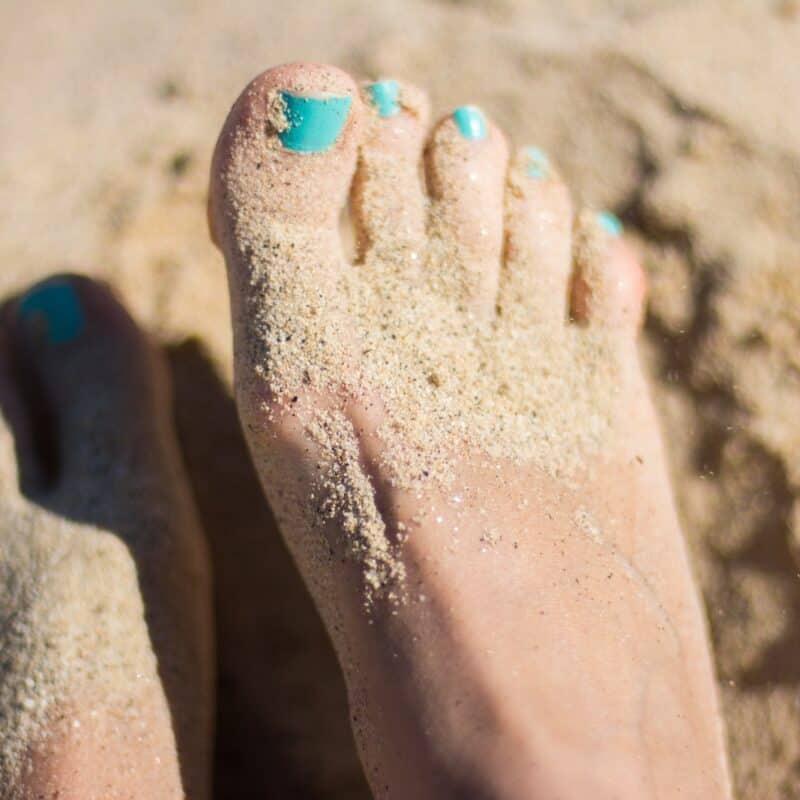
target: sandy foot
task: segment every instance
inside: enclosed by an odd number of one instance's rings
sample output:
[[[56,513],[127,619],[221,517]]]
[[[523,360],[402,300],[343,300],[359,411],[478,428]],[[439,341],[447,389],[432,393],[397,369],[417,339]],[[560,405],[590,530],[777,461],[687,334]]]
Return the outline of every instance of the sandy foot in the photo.
[[[657,424],[638,363],[635,339],[641,313],[644,279],[612,216],[585,212],[573,219],[568,193],[544,153],[525,147],[510,156],[504,136],[479,109],[462,105],[428,132],[425,94],[396,80],[359,86],[335,67],[295,63],[267,71],[250,83],[232,109],[218,143],[211,175],[210,224],[227,261],[234,326],[237,403],[255,463],[286,538],[328,626],[347,680],[353,729],[376,797],[641,798],[727,798],[730,790],[706,631],[671,498]],[[339,219],[349,195],[354,258],[345,257],[348,229]]]
[[[212,679],[209,573],[203,544],[175,445],[163,363],[130,318],[104,286],[73,276],[61,276],[37,285],[9,309],[3,326],[0,392],[4,421],[0,434],[0,793],[4,799],[113,800],[155,798],[208,797]]]

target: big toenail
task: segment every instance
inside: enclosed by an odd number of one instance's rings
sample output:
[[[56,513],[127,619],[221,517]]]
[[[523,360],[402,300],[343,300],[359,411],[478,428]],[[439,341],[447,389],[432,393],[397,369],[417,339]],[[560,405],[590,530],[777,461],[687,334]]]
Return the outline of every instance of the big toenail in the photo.
[[[283,126],[277,134],[282,145],[289,150],[312,153],[325,151],[332,146],[344,126],[352,101],[351,96],[336,96],[314,97],[296,95],[286,91],[281,91]]]
[[[69,280],[65,279],[54,279],[35,287],[22,297],[18,306],[18,315],[27,329],[34,331],[51,344],[68,343],[79,334],[84,324],[84,317],[79,298]]]
[[[387,117],[392,116],[398,112],[400,108],[398,100],[399,96],[399,86],[396,80],[390,80],[377,81],[369,84],[367,88],[372,103],[381,117]]]
[[[549,168],[549,160],[545,153],[538,147],[531,146],[525,148],[525,172],[528,177],[537,178],[542,178],[546,176]]]
[[[597,222],[604,231],[612,236],[616,237],[621,235],[623,231],[623,225],[616,215],[608,211],[599,211],[596,216]]]
[[[468,105],[464,105],[455,109],[452,114],[453,119],[460,133],[466,138],[476,140],[485,139],[487,130],[485,118],[481,110],[474,106]]]

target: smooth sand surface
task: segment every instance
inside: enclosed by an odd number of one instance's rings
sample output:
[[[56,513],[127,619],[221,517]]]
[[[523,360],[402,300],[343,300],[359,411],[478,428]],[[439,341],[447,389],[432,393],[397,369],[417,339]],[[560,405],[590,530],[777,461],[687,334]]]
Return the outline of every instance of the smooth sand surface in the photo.
[[[165,343],[174,370],[178,428],[216,564],[221,668],[217,783],[219,798],[275,796],[367,798],[351,743],[341,682],[329,644],[267,513],[239,431],[230,394],[230,337],[224,267],[205,230],[205,197],[211,149],[230,105],[248,80],[264,67],[297,58],[330,61],[363,76],[402,76],[430,88],[435,115],[465,101],[481,104],[518,143],[537,144],[559,163],[580,201],[617,210],[644,249],[652,294],[644,347],[664,419],[680,504],[710,614],[738,796],[752,800],[800,797],[800,418],[800,3],[708,0],[541,0],[297,3],[128,0],[114,3],[80,0],[54,5],[38,1],[1,8],[0,91],[6,102],[0,137],[0,287],[4,296],[57,269],[73,268],[112,280],[138,318]]]

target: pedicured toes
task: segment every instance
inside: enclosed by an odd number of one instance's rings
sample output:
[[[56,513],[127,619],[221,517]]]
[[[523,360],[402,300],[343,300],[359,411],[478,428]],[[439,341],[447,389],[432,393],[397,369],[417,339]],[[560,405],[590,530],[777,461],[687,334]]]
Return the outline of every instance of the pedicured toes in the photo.
[[[503,315],[560,324],[568,320],[568,289],[572,264],[572,210],[569,192],[546,154],[538,147],[523,147],[518,150],[510,167],[506,195],[506,233],[505,262],[501,277],[499,308]]]
[[[425,232],[425,198],[421,178],[421,157],[429,116],[429,105],[425,93],[410,84],[387,78],[366,84],[363,88],[366,121],[353,188],[351,205],[358,237],[359,258],[363,260],[369,256],[394,260],[405,265],[419,263]]]
[[[571,297],[571,312],[574,319],[581,323],[635,331],[640,325],[642,320],[646,285],[643,271],[633,251],[622,239],[623,225],[615,215],[607,211],[585,211],[580,216],[576,234],[575,257],[575,269]]]
[[[460,106],[438,124],[428,145],[426,156],[426,166],[429,189],[433,202],[431,213],[431,230],[441,246],[440,273],[436,278],[442,281],[446,290],[455,291],[477,306],[486,309],[494,308],[503,240],[503,196],[508,153],[506,139],[476,106]]]
[[[234,238],[263,238],[261,227],[267,221],[297,226],[313,231],[335,232],[339,214],[345,202],[355,164],[361,117],[361,101],[354,81],[339,69],[324,65],[298,62],[275,67],[256,77],[241,94],[229,114],[217,143],[212,165],[209,201],[209,218],[212,236],[220,247],[235,247]]]

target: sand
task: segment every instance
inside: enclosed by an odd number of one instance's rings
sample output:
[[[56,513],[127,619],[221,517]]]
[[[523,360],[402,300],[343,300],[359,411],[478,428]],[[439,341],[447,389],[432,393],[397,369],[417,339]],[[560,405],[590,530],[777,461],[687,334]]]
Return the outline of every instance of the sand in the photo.
[[[275,427],[302,425],[304,441],[312,443],[316,461],[309,497],[286,489],[284,449],[254,444],[254,461],[258,464],[283,529],[306,542],[328,524],[343,532],[344,556],[361,564],[367,610],[379,596],[401,603],[405,591],[401,536],[382,520],[356,431],[363,423],[381,443],[377,469],[393,488],[413,492],[418,501],[451,490],[466,452],[494,473],[499,462],[517,469],[532,465],[564,481],[613,446],[622,364],[612,326],[568,324],[567,273],[561,286],[531,287],[553,268],[552,260],[531,268],[531,253],[504,268],[499,295],[497,269],[502,246],[503,162],[465,177],[461,165],[472,149],[452,123],[439,129],[425,169],[438,187],[418,217],[430,217],[428,230],[402,218],[402,207],[387,217],[387,188],[394,189],[404,166],[416,177],[415,167],[394,154],[367,149],[357,173],[358,192],[350,220],[383,244],[349,265],[339,256],[336,213],[322,226],[317,192],[332,202],[349,184],[349,171],[339,181],[315,179],[313,196],[294,197],[315,161],[285,161],[276,133],[286,128],[283,101],[275,90],[268,91],[266,104],[256,101],[265,86],[245,90],[247,112],[237,102],[219,142],[220,184],[211,183],[218,223],[214,232],[234,271],[234,324],[242,325],[237,388],[243,426],[259,432],[268,418]],[[494,243],[469,254],[453,229],[467,188],[479,202],[494,188],[497,214]],[[576,256],[585,285],[600,287],[613,239],[587,211],[576,221]],[[562,212],[565,218],[545,223],[520,208],[513,239],[522,250],[520,225],[540,225],[542,238],[564,240],[569,254],[572,220],[568,208],[547,206],[551,218]],[[548,202],[531,196],[563,197],[554,174],[526,186],[515,161],[507,190],[516,190],[518,206]],[[333,70],[307,79],[310,92],[336,91],[342,73]],[[382,122],[370,106],[350,113],[363,129]],[[326,539],[310,570],[328,571],[331,545]],[[368,421],[353,425],[344,408],[354,403]],[[405,195],[409,204],[424,205],[419,184]],[[356,147],[349,154],[325,155],[352,164]],[[284,209],[272,208],[264,199],[279,197]],[[413,113],[402,124],[425,126]],[[492,252],[488,265],[474,254]]]
[[[540,145],[560,166],[582,202],[618,211],[643,248],[652,290],[644,348],[665,425],[681,511],[710,613],[738,795],[749,800],[800,797],[800,577],[800,427],[795,410],[800,400],[800,269],[800,14],[796,3],[664,0],[446,2],[442,0],[286,4],[255,2],[100,2],[76,0],[55,6],[40,1],[1,9],[0,83],[7,107],[0,133],[1,287],[5,295],[56,269],[74,267],[113,281],[139,319],[162,339],[174,365],[179,433],[216,562],[221,655],[218,796],[368,797],[349,736],[341,683],[329,645],[265,510],[235,422],[230,393],[230,335],[223,264],[207,238],[204,205],[210,150],[230,104],[247,80],[267,65],[300,58],[327,60],[364,75],[399,75],[429,87],[436,114],[466,101],[481,104],[518,142]]]

